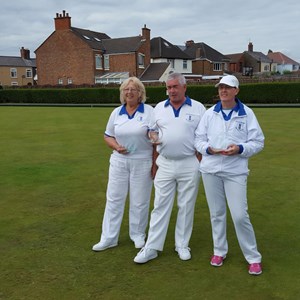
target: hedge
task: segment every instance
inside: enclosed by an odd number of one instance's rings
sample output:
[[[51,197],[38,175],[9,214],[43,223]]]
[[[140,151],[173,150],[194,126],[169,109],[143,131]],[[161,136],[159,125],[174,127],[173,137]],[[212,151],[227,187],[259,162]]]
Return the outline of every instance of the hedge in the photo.
[[[29,104],[111,104],[109,103],[119,104],[119,87],[102,87],[100,88],[51,88],[45,89],[34,88],[0,89],[0,103]],[[238,96],[244,103],[263,104],[296,103],[300,103],[300,82],[288,82],[284,83],[274,82],[272,83],[261,83],[241,84]],[[187,93],[190,97],[199,101],[205,104],[213,104],[216,99],[218,99],[217,90],[213,85],[188,85],[187,89]],[[165,86],[146,86],[147,103],[155,104],[160,101],[167,98]]]

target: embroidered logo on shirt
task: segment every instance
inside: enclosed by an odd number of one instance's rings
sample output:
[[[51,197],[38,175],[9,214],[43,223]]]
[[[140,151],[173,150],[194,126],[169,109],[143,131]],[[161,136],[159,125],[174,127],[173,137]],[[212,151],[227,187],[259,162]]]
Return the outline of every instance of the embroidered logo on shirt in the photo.
[[[191,114],[186,114],[186,120],[190,122],[194,121],[194,116]]]
[[[243,122],[236,121],[235,128],[239,131],[244,131],[245,123]]]

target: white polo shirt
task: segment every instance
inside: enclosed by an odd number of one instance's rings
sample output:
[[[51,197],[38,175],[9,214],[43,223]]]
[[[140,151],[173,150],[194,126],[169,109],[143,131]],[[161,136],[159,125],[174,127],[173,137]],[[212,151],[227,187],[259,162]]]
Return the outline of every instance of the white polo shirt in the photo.
[[[118,143],[126,148],[130,152],[127,154],[121,154],[114,150],[113,155],[124,158],[139,159],[152,159],[153,147],[149,140],[148,135],[149,126],[151,118],[153,111],[153,107],[147,104],[141,103],[138,107],[136,111],[133,116],[129,116],[126,110],[125,105],[123,105],[114,109],[109,118],[105,132],[105,136],[114,137]]]
[[[206,110],[203,104],[186,96],[186,99],[182,106],[177,110],[174,109],[171,104],[169,99],[158,103],[154,109],[154,113],[151,122],[150,129],[158,131],[161,144],[157,146],[158,153],[167,158],[176,160],[177,159],[181,159],[195,154],[194,140],[195,138],[195,131],[203,115]]]

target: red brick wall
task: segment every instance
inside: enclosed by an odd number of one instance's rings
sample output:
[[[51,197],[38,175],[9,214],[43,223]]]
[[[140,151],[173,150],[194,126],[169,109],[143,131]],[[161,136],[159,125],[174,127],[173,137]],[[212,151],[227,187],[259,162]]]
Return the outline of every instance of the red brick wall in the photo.
[[[113,72],[129,72],[129,76],[137,76],[136,67],[136,55],[133,53],[130,53],[126,54],[110,55],[110,69],[106,71]]]
[[[59,77],[63,79],[65,84],[67,84],[67,79],[71,78],[74,84],[94,84],[94,71],[95,67],[94,54],[92,50],[86,43],[76,36],[69,30],[60,30],[54,32],[36,51],[36,58],[38,78],[38,85],[57,85]]]
[[[213,63],[207,62],[209,61],[198,60],[192,62],[192,68],[193,74],[197,74],[209,76],[207,75],[221,75],[223,74],[223,70],[219,71],[214,71],[213,68]],[[223,68],[224,68],[223,64],[222,67]]]
[[[99,76],[109,72],[129,72],[129,76],[135,76],[139,77],[144,71],[150,63],[150,30],[145,25],[142,29],[142,38],[145,39],[136,53],[130,53],[113,55],[109,55],[109,70],[95,70],[95,54],[101,52],[92,50],[86,43],[73,33],[70,27],[70,18],[63,10],[63,15],[56,14],[55,23],[55,27],[56,31],[36,50],[36,59],[39,85],[58,85],[59,79],[63,79],[63,85],[68,84],[68,78],[72,79],[73,85],[91,84],[95,84],[95,76]],[[138,53],[145,54],[144,64],[144,68],[138,68]]]

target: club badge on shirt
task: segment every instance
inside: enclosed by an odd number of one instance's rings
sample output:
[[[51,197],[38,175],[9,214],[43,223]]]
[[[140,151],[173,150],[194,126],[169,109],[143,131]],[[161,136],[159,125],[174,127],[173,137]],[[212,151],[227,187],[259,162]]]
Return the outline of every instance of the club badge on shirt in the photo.
[[[195,116],[191,114],[186,114],[186,120],[190,122],[193,122],[195,118]]]

